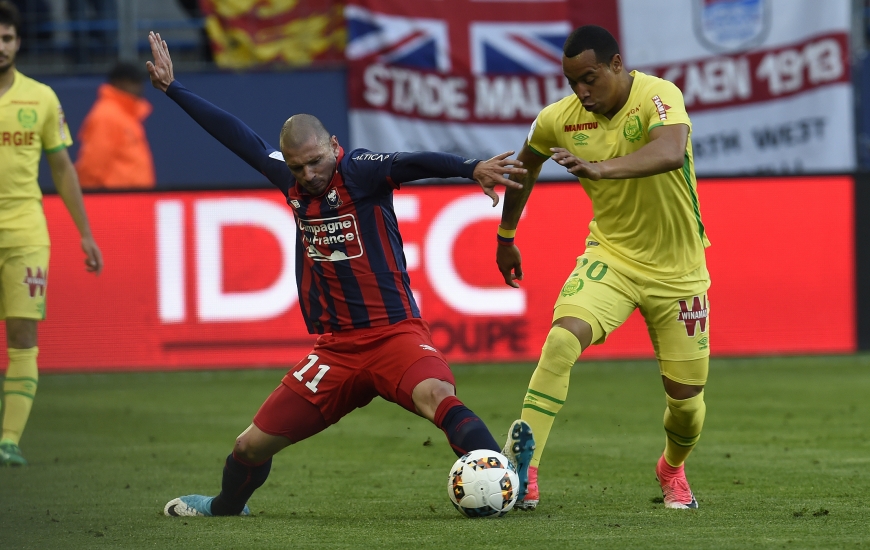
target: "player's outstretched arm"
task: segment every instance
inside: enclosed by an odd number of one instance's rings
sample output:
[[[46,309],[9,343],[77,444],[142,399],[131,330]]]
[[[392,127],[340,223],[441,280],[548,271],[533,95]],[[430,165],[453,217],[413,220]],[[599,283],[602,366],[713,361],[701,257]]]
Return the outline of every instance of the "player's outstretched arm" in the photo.
[[[506,189],[499,232],[512,237],[499,240],[496,253],[496,262],[506,284],[516,288],[520,287],[518,281],[523,279],[522,262],[519,248],[513,242],[513,237],[523,210],[540,172],[543,164],[546,159],[532,150],[526,142],[516,159],[528,170],[523,174],[510,175],[512,180],[521,184],[522,188],[510,188]]]
[[[552,159],[566,168],[568,172],[579,178],[584,178],[596,181],[602,179],[622,179],[646,177],[671,171],[683,167],[688,139],[689,127],[683,123],[666,126],[659,126],[650,131],[650,142],[631,154],[597,163],[592,163],[574,156],[564,148],[552,148]]]
[[[272,156],[278,151],[238,118],[205,100],[187,89],[174,79],[174,72],[168,46],[158,33],[152,32],[148,35],[154,61],[147,61],[146,66],[153,86],[164,92],[174,101],[199,125],[231,151],[251,166],[263,174],[275,185],[282,189],[285,193],[293,177],[282,159]]]
[[[75,168],[69,156],[68,152],[65,148],[46,155],[56,189],[72,218],[80,234],[82,250],[85,254],[85,265],[87,271],[99,274],[103,267],[103,260],[101,252],[93,237],[84,205],[80,186]]]
[[[424,151],[397,153],[390,169],[390,176],[393,182],[398,184],[421,179],[461,177],[477,181],[487,195],[493,199],[493,207],[498,203],[498,197],[493,189],[497,185],[503,185],[509,188],[520,188],[521,184],[506,178],[505,174],[512,176],[523,176],[527,172],[517,160],[508,158],[514,151],[505,152],[485,161],[469,159],[448,153]]]

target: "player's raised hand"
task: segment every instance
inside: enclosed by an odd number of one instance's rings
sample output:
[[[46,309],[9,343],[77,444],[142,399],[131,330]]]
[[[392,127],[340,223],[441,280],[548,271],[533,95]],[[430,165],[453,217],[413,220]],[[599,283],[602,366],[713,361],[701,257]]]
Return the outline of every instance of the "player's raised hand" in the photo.
[[[517,246],[513,244],[507,245],[499,244],[497,247],[496,261],[499,269],[504,278],[505,284],[515,288],[519,288],[519,281],[523,279],[521,254]]]
[[[146,65],[152,85],[161,91],[166,92],[169,86],[174,80],[173,67],[167,44],[161,37],[159,33],[154,33],[152,30],[149,34],[149,41],[154,61],[147,61]]]
[[[474,180],[478,182],[483,190],[483,192],[493,200],[492,206],[495,207],[499,203],[499,198],[493,188],[497,185],[501,185],[515,189],[522,189],[522,184],[509,179],[504,175],[523,175],[527,173],[526,169],[522,168],[522,164],[519,160],[507,158],[515,152],[513,151],[507,151],[488,160],[479,162],[475,168],[473,174]]]
[[[579,178],[584,178],[595,181],[601,179],[601,174],[595,164],[575,156],[563,148],[551,148],[551,158],[558,163],[566,168],[568,172]]]
[[[86,271],[99,275],[103,267],[103,258],[100,250],[92,236],[86,235],[81,238],[81,245],[86,257],[85,260]]]

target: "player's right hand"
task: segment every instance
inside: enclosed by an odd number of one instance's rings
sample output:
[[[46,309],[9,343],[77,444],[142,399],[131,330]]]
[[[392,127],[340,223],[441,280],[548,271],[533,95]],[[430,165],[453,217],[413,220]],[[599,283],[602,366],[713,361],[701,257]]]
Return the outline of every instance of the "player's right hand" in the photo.
[[[498,244],[497,247],[496,261],[499,269],[504,278],[505,284],[518,289],[520,286],[518,282],[523,279],[521,254],[517,246],[513,244],[509,245]]]
[[[149,40],[154,62],[148,61],[146,65],[152,85],[161,91],[166,92],[169,86],[174,80],[173,67],[167,44],[161,37],[159,33],[154,33],[152,30],[149,34]]]

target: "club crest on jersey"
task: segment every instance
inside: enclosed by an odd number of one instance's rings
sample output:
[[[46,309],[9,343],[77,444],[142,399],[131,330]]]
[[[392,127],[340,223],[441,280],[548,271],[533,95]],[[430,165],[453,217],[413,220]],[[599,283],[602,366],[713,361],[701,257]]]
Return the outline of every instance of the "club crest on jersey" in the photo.
[[[696,333],[696,329],[699,328],[701,333],[706,333],[708,314],[707,297],[705,294],[702,298],[695,295],[692,299],[691,310],[689,307],[688,300],[678,300],[680,310],[676,321],[684,323],[688,337],[694,337]]]
[[[333,188],[327,193],[326,198],[327,203],[332,209],[336,209],[340,207],[343,203],[336,188]]]
[[[29,294],[31,298],[36,297],[38,291],[39,296],[44,296],[47,283],[47,269],[44,273],[41,267],[37,267],[35,274],[32,268],[28,267],[26,269],[26,277],[22,282],[29,286]]]
[[[21,126],[26,129],[30,129],[34,127],[38,120],[37,110],[30,108],[22,108],[18,110],[17,116],[18,120]]]

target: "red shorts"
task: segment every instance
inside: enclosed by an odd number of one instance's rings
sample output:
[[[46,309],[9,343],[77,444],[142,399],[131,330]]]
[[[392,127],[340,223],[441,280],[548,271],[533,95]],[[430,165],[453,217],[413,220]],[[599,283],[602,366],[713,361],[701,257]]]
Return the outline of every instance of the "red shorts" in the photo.
[[[443,356],[433,345],[428,325],[423,319],[410,319],[388,326],[347,331],[320,336],[310,354],[289,371],[281,383],[318,408],[327,425],[333,424],[355,409],[365,406],[377,396],[398,404],[410,411],[416,412],[410,395],[415,386],[424,380],[431,378],[442,380],[455,386],[455,380]],[[265,405],[257,414],[264,419],[270,415]],[[422,362],[418,368],[410,368],[423,358],[437,359]]]

